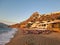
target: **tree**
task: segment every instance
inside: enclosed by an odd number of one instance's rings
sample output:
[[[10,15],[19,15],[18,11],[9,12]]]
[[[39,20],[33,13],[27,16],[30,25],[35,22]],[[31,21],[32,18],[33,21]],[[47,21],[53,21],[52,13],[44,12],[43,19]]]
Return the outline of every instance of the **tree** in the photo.
[[[30,23],[28,23],[26,27],[28,28],[33,24]]]

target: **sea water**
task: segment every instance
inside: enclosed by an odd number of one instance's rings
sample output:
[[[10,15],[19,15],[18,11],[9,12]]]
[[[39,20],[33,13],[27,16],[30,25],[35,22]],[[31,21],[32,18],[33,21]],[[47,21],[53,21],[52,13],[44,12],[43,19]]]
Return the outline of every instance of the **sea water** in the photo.
[[[9,42],[10,42],[11,38],[13,38],[17,30],[16,28],[0,28],[0,45],[4,45]]]

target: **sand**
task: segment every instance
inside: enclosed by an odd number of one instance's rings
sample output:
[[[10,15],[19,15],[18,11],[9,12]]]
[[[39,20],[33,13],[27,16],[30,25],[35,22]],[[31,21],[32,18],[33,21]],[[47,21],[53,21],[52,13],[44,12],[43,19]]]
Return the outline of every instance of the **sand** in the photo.
[[[5,45],[60,45],[60,39],[59,36],[60,38],[60,33],[56,33],[46,34],[26,34],[24,35],[21,30],[18,30],[14,38],[12,38],[10,42]]]

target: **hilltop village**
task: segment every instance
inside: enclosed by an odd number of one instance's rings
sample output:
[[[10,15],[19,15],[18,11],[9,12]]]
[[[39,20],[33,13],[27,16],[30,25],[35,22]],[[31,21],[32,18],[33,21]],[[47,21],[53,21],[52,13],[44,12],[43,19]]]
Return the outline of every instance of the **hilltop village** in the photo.
[[[59,37],[60,33],[60,12],[56,12],[44,14],[41,14],[37,12],[34,12],[28,19],[22,22],[15,24],[9,26],[12,28],[17,28],[18,31],[17,32],[15,36],[11,41],[12,42],[10,42],[5,45],[60,45],[60,35]]]
[[[56,31],[60,32],[60,12],[55,12],[44,14],[39,14],[38,12],[34,12],[28,19],[20,23],[19,23],[9,26],[15,28],[28,29],[35,29],[38,30],[36,29],[40,30],[38,29],[45,30],[49,30]]]

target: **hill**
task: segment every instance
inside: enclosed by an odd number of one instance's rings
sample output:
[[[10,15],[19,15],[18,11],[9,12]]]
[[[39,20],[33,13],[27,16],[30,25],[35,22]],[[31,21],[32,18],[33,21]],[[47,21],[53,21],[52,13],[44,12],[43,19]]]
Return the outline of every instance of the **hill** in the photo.
[[[0,24],[0,28],[7,28],[9,26],[7,24],[1,23]]]
[[[9,27],[18,28],[25,28],[30,27],[33,23],[38,21],[39,22],[45,21],[50,22],[48,21],[58,20],[56,19],[60,20],[60,12],[56,12],[44,14],[39,14],[38,12],[34,12],[28,19],[20,23],[12,25]],[[30,23],[30,24],[29,25],[29,23]]]

